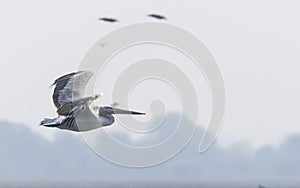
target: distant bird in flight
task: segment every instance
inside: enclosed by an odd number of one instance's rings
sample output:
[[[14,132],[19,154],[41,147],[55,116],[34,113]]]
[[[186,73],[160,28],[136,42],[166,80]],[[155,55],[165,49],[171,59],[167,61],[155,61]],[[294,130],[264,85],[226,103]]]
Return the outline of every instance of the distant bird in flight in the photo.
[[[93,73],[88,71],[79,71],[62,76],[55,80],[53,84],[51,84],[55,86],[54,92],[52,98],[55,105],[57,109],[58,117],[54,118],[44,118],[40,123],[40,125],[48,127],[53,127],[75,131],[87,131],[99,128],[104,126],[108,126],[113,124],[115,120],[113,114],[141,115],[145,115],[145,113],[131,111],[115,108],[118,103],[114,103],[110,106],[98,107],[90,108],[90,104],[95,100],[102,96],[104,94],[97,94],[93,96],[88,97],[84,97],[85,88]]]
[[[112,22],[110,23],[118,22],[118,20],[113,18],[108,18],[102,17],[104,18],[99,18],[99,20],[107,22]]]
[[[258,186],[258,188],[266,188],[266,187],[261,185],[260,183]]]
[[[166,20],[166,17],[162,16],[163,15],[154,14],[150,14],[146,16],[151,17],[161,20]]]

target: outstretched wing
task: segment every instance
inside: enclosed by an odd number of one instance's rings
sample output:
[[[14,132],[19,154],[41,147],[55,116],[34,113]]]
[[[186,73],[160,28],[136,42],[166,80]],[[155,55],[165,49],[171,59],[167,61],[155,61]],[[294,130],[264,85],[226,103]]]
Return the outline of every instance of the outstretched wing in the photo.
[[[55,85],[55,87],[54,92],[52,96],[54,104],[58,109],[67,103],[72,102],[79,99],[83,97],[85,90],[87,84],[90,78],[92,77],[93,73],[89,71],[78,71],[80,72],[76,72],[65,75],[55,80],[53,84],[51,85]]]

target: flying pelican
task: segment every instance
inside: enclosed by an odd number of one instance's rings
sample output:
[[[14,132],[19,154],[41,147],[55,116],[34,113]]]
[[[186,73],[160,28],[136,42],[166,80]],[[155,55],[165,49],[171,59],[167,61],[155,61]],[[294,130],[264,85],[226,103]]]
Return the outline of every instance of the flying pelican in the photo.
[[[40,125],[48,127],[53,127],[75,131],[87,131],[99,128],[104,126],[108,126],[113,124],[115,120],[113,114],[141,115],[145,115],[145,113],[138,112],[125,110],[113,107],[119,104],[115,103],[111,106],[97,107],[90,108],[90,104],[95,100],[99,98],[103,94],[99,94],[92,96],[88,97],[84,97],[85,88],[90,78],[92,77],[93,73],[88,71],[80,71],[65,75],[55,80],[53,84],[55,87],[53,95],[53,102],[57,109],[58,117],[50,119],[51,118],[44,118],[40,123]]]

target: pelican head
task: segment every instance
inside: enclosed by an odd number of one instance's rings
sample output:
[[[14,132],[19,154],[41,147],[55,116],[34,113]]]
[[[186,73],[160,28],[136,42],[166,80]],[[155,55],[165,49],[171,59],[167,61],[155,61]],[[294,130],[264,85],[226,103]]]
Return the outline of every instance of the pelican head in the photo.
[[[102,122],[103,126],[105,126],[113,124],[115,120],[113,116],[113,114],[117,114],[132,115],[145,115],[145,113],[132,111],[126,110],[121,109],[112,107],[110,106],[99,107],[99,117]]]
[[[102,116],[100,115],[105,115],[110,114],[108,115],[116,114],[120,114],[135,115],[145,115],[145,113],[132,111],[126,110],[121,109],[112,107],[110,106],[103,106],[105,107],[100,107],[99,110],[99,115]]]

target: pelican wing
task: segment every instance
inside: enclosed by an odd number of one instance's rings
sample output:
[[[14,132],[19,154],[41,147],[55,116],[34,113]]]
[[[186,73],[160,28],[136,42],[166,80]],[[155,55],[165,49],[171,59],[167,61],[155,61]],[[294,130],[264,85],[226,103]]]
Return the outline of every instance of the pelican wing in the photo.
[[[93,73],[89,71],[78,71],[80,72],[76,72],[65,75],[55,80],[53,84],[51,85],[55,85],[55,87],[54,92],[52,97],[55,105],[58,109],[64,105],[64,104],[72,102],[81,98],[84,96],[85,89],[87,84],[91,77],[92,77]]]

